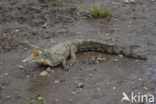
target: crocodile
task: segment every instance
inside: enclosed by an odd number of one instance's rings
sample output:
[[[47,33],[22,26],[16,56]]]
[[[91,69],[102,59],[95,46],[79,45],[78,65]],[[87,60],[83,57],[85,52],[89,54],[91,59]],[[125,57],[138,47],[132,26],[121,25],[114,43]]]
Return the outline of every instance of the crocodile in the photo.
[[[96,52],[100,52],[117,55],[122,55],[128,57],[144,60],[148,59],[143,55],[138,55],[131,50],[133,49],[130,49],[116,45],[105,43],[103,41],[88,39],[73,39],[75,40],[71,40],[57,44],[51,47],[52,48],[47,48],[45,49],[33,44],[29,43],[28,41],[26,42],[25,43],[34,50],[32,55],[31,55],[22,61],[24,62],[28,62],[27,61],[50,66],[53,67],[57,66],[61,64],[62,64],[65,69],[68,69],[70,64],[71,65],[74,64],[76,60],[76,53],[85,52],[95,51]],[[67,62],[68,59],[68,64]]]

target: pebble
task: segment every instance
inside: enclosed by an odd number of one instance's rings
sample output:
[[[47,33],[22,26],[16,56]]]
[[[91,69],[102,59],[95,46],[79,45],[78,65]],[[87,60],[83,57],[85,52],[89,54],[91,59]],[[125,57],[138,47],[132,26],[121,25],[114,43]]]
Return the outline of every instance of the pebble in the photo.
[[[43,101],[43,97],[41,96],[37,97],[37,99],[41,101],[42,99]]]
[[[72,81],[68,81],[68,83],[72,83]]]
[[[120,55],[118,56],[122,58],[123,56],[124,55]]]
[[[9,45],[13,46],[15,44],[12,43]]]
[[[75,80],[79,79],[77,78],[79,77],[74,77]]]
[[[51,68],[49,66],[46,70],[47,72],[51,72]]]
[[[60,99],[55,99],[56,102],[60,101],[58,100]]]
[[[107,36],[108,36],[111,34],[109,33],[104,34]]]
[[[97,91],[100,91],[100,88],[97,88]]]
[[[102,58],[103,61],[106,61],[106,58]]]
[[[18,69],[24,69],[24,66],[22,65],[17,66],[20,68]]]
[[[90,79],[86,78],[86,82],[87,81]]]
[[[115,62],[119,61],[117,60],[119,59],[114,59]]]
[[[15,32],[19,32],[18,28],[17,30],[16,28]]]
[[[7,87],[3,86],[0,88],[4,89]]]
[[[48,74],[48,72],[46,71],[42,71],[40,74],[40,76],[47,76]]]
[[[42,25],[42,28],[45,28],[49,25],[46,23]]]
[[[117,88],[118,87],[113,87],[113,90],[116,90]]]
[[[143,88],[146,90],[148,90],[148,88],[146,87]]]
[[[26,78],[30,78],[30,75],[26,75]]]
[[[51,41],[51,43],[55,43],[55,40],[51,39],[50,43]]]
[[[37,76],[34,72],[33,77],[37,77]]]
[[[69,99],[70,102],[73,102],[73,99]]]
[[[82,90],[82,88],[79,88],[78,92],[81,92]]]
[[[130,3],[136,3],[136,1],[134,0],[129,0]]]
[[[100,57],[98,57],[97,60],[101,61],[103,59]]]
[[[33,31],[37,31],[36,27],[35,29],[34,27]]]
[[[6,88],[4,86],[0,85],[0,90],[2,87],[2,89]]]
[[[100,61],[105,61],[106,59],[107,58],[98,57],[97,60]]]
[[[91,73],[89,73],[89,77],[92,77],[93,74]]]
[[[125,0],[125,3],[129,3],[129,0]]]
[[[96,63],[98,64],[99,62],[97,59]]]
[[[4,73],[4,75],[8,76],[8,73]]]
[[[132,21],[129,21],[129,24],[132,24]]]
[[[137,79],[140,81],[143,79],[141,78]]]
[[[55,80],[54,82],[55,84],[60,83],[60,80]]]
[[[0,62],[0,65],[3,65],[3,62]]]
[[[81,82],[80,81],[77,85],[77,88],[83,88],[84,86],[85,85]]]
[[[51,70],[51,73],[54,73],[54,70]]]
[[[8,35],[4,33],[3,36],[4,36]]]
[[[10,99],[11,97],[10,96],[6,96],[6,99]]]
[[[77,84],[79,82],[76,80],[73,82]]]
[[[140,60],[135,60],[135,62],[138,62]]]
[[[74,91],[72,91],[72,94],[75,95],[77,93]]]
[[[51,74],[48,74],[48,77],[51,77]]]
[[[24,48],[24,51],[27,51],[28,49],[29,48]]]
[[[149,1],[154,2],[156,0],[151,0]]]
[[[113,39],[111,40],[114,42],[117,40]]]
[[[106,82],[107,85],[111,84],[109,83],[111,82]]]
[[[134,0],[125,0],[125,3],[136,3],[136,1]]]

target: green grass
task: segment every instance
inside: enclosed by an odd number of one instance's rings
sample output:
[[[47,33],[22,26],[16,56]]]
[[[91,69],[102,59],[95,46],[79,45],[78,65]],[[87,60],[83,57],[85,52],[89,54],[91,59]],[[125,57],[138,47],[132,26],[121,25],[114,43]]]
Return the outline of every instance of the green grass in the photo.
[[[35,98],[30,102],[26,102],[23,104],[44,104],[44,103],[43,99],[40,99],[38,98],[42,96],[38,96]]]
[[[37,89],[37,93],[38,97],[37,95],[31,102],[26,102],[23,104],[45,104],[44,101],[43,97],[42,99],[40,99],[42,96],[42,94],[39,88]]]
[[[39,97],[36,97],[31,104],[44,104],[44,103],[43,99],[39,99]]]
[[[95,3],[93,4],[92,5],[90,9],[87,9],[86,14],[85,15],[90,17],[101,18],[105,18],[109,20],[111,19],[112,15],[109,9],[105,8],[99,8]]]

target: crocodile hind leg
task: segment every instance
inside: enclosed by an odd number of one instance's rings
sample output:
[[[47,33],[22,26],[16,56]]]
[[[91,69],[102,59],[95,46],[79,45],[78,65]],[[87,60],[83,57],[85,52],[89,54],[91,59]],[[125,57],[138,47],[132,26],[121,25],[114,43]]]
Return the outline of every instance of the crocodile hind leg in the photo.
[[[70,58],[68,63],[70,66],[74,64],[76,61],[76,49],[73,45],[73,47],[71,47],[70,52]]]
[[[62,65],[65,71],[69,70],[69,67],[66,62],[66,59],[64,59],[62,63]]]
[[[70,49],[70,53],[69,56],[70,58],[68,62],[67,62],[65,58],[62,62],[62,64],[65,70],[69,70],[70,66],[74,64],[76,60],[76,47],[72,46]]]
[[[74,52],[72,52],[70,58],[70,60],[68,62],[68,64],[65,58],[63,61],[62,64],[63,67],[66,71],[69,70],[70,66],[74,64],[76,60],[76,56]]]

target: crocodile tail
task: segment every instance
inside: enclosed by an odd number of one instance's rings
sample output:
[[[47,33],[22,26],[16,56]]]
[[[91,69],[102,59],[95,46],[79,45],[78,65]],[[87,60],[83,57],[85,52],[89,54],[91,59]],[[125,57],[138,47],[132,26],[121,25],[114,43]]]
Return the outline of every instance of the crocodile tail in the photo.
[[[142,55],[138,55],[131,50],[132,49],[126,49],[128,48],[121,47],[114,45],[110,45],[105,43],[101,41],[95,40],[83,40],[79,39],[79,40],[74,41],[74,45],[78,46],[77,47],[77,51],[78,53],[81,52],[95,51],[96,52],[102,52],[110,54],[118,55],[122,55],[128,57],[139,59],[146,60],[146,57]]]
[[[123,55],[124,56],[133,58],[137,59],[146,60],[146,57],[143,55],[139,55],[135,53],[130,49],[129,49],[122,47],[116,46],[112,46],[114,47],[109,47],[109,49],[110,51],[106,53],[116,54],[119,55]]]

